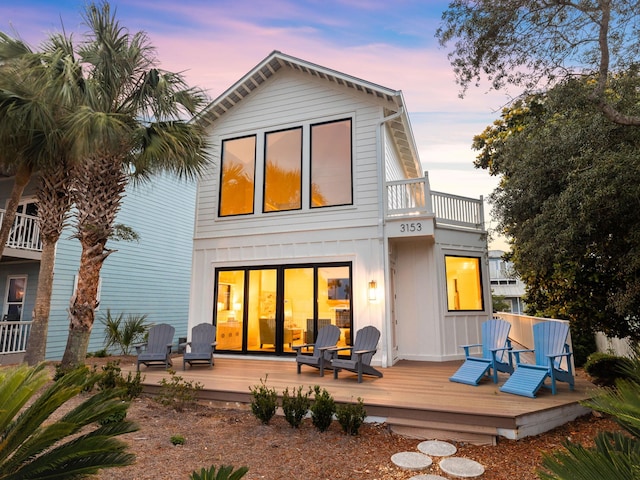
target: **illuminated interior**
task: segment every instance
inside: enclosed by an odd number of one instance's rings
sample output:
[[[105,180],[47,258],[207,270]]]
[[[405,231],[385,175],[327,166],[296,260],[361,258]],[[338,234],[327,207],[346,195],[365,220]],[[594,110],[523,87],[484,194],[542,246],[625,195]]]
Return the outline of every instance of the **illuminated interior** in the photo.
[[[227,140],[222,143],[222,169],[220,185],[221,185],[219,209],[219,216],[247,214],[253,213],[254,209],[255,150],[256,146],[256,136],[251,136],[242,138]]]
[[[301,179],[302,157],[302,128],[293,129],[266,134],[265,157],[265,186],[263,212],[292,210],[301,208]]]
[[[216,281],[216,300],[214,304],[214,316],[217,327],[217,349],[247,353],[262,352],[277,354],[292,353],[294,345],[313,343],[319,329],[328,324],[337,325],[341,331],[339,345],[351,344],[352,319],[351,314],[351,264],[332,265],[284,266],[255,269],[219,270]]]
[[[447,284],[448,311],[483,311],[483,300],[480,267],[480,258],[471,257],[445,256],[445,264]]]

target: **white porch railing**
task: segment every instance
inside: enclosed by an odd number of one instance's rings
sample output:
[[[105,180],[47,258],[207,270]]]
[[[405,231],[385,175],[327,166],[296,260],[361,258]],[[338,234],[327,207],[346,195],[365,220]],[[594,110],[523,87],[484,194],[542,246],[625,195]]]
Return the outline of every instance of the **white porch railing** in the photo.
[[[20,213],[17,213],[7,241],[6,247],[34,251],[42,251],[42,246],[40,236],[40,229],[37,217]],[[4,220],[5,210],[0,210],[0,226]]]
[[[27,342],[32,322],[30,321],[0,321],[0,354],[22,353],[26,351]]]
[[[440,225],[451,225],[483,230],[484,225],[483,200],[470,198],[438,192],[430,191],[427,177],[386,182],[386,216],[391,217],[420,214],[433,214]]]
[[[503,319],[511,323],[511,329],[509,334],[509,338],[521,345],[527,349],[534,349],[533,332],[533,325],[546,321],[569,323],[567,320],[563,320],[529,316],[503,312],[493,313],[494,317]],[[570,331],[567,340],[571,352],[573,352],[571,336]],[[566,369],[566,357],[563,357],[561,366]],[[573,372],[575,370],[574,359],[572,355],[571,359]]]
[[[436,221],[444,224],[483,229],[484,225],[483,200],[482,196],[478,199],[469,198],[455,195],[431,191],[431,199],[434,213],[436,217]]]

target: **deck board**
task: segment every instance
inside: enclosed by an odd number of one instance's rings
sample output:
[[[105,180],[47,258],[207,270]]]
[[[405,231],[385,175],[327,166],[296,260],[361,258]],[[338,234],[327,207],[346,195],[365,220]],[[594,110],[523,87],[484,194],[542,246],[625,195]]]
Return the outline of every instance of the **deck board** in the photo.
[[[383,379],[364,375],[362,384],[357,384],[357,375],[342,370],[338,379],[334,379],[330,369],[321,378],[317,369],[303,366],[301,374],[297,375],[295,359],[242,358],[216,355],[214,368],[196,367],[182,371],[182,357],[173,358],[175,371],[186,380],[201,383],[204,387],[200,397],[214,401],[247,403],[251,400],[250,389],[265,379],[268,387],[275,388],[279,396],[286,387],[293,388],[318,385],[328,390],[337,402],[353,402],[359,397],[363,399],[369,415],[386,418],[396,418],[400,424],[432,425],[468,425],[477,429],[488,427],[497,432],[508,430],[517,431],[521,426],[533,423],[546,424],[553,418],[549,428],[573,419],[578,402],[589,398],[596,387],[583,378],[576,378],[575,391],[570,391],[567,383],[558,383],[558,394],[552,395],[549,389],[542,388],[537,398],[528,398],[500,392],[499,388],[509,376],[500,372],[498,384],[493,384],[489,378],[482,380],[478,387],[448,381],[462,362],[429,362],[401,361],[392,367],[382,369]],[[146,391],[155,391],[162,378],[168,377],[168,373],[160,368],[147,368],[141,366]],[[122,365],[123,370],[135,370],[135,365]]]

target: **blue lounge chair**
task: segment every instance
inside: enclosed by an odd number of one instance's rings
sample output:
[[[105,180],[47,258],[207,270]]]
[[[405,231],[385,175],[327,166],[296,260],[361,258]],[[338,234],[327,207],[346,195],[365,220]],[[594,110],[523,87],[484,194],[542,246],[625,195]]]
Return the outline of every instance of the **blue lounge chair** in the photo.
[[[465,361],[449,380],[455,382],[477,386],[485,375],[490,376],[494,383],[498,383],[498,371],[510,373],[514,371],[510,356],[506,352],[512,348],[508,337],[511,326],[509,322],[499,319],[492,319],[482,323],[482,344],[461,345],[465,352]],[[470,348],[482,346],[482,357],[475,357],[470,355]]]
[[[571,364],[571,353],[567,340],[569,332],[568,323],[544,321],[533,326],[534,350],[515,350],[511,352],[516,358],[516,370],[500,389],[500,391],[534,398],[548,376],[551,381],[550,386],[552,394],[556,395],[556,381],[568,382],[570,390],[574,390],[574,377]],[[520,355],[524,352],[535,352],[535,364],[520,363]],[[563,359],[566,359],[566,368],[562,368]]]

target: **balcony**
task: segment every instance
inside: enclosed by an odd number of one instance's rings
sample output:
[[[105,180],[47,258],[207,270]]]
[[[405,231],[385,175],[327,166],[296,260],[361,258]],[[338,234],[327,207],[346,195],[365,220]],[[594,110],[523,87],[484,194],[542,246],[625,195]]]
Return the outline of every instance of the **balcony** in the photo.
[[[41,253],[42,249],[39,224],[36,216],[34,216],[18,213],[15,218],[7,240],[6,246],[5,255],[26,258],[34,258],[33,253]],[[0,209],[0,225],[2,224],[5,214],[5,210]]]
[[[400,220],[415,217],[430,217],[435,219],[437,225],[446,226],[455,226],[480,231],[484,230],[483,198],[476,199],[438,192],[431,191],[427,176],[421,178],[386,182],[386,220]]]

